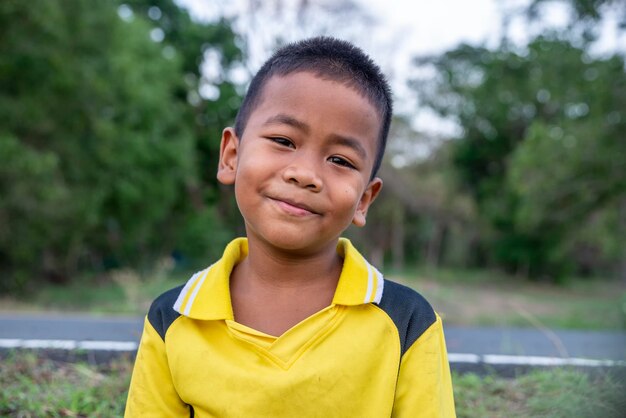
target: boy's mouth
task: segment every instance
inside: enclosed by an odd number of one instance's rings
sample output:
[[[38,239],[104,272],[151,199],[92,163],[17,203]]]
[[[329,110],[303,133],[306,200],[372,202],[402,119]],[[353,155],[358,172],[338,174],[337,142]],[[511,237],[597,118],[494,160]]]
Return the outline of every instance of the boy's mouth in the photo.
[[[277,198],[269,198],[278,204],[277,205],[286,212],[292,215],[299,216],[316,215],[320,214],[308,205],[304,203],[295,201],[289,199]]]

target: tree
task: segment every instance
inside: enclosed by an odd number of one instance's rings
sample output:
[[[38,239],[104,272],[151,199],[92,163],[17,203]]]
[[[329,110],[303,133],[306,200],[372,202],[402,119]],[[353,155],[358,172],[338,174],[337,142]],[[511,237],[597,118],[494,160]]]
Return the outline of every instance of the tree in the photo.
[[[185,56],[155,33],[148,20],[118,8],[114,3],[83,0],[45,1],[30,2],[6,1],[0,4],[0,194],[0,221],[0,267],[3,271],[0,288],[22,288],[28,280],[33,282],[42,274],[64,281],[82,266],[101,268],[123,264],[137,266],[154,256],[172,251],[187,209],[185,190],[199,183],[195,152],[198,147],[196,116],[187,102],[189,92],[184,70],[188,64]]]
[[[482,233],[493,262],[534,277],[545,275],[555,278],[562,277],[574,264],[569,240],[581,225],[587,223],[598,212],[617,205],[624,198],[626,173],[622,163],[626,158],[620,132],[624,132],[626,120],[626,77],[623,57],[595,58],[588,55],[586,48],[556,35],[536,37],[524,50],[515,50],[505,44],[495,50],[464,45],[439,57],[422,60],[420,64],[434,66],[438,79],[413,84],[422,93],[423,102],[444,116],[453,117],[463,129],[463,134],[454,141],[453,161],[462,184],[476,200],[480,215],[488,226]]]
[[[185,193],[178,204],[176,221],[163,226],[162,230],[172,236],[178,253],[193,262],[203,263],[220,255],[223,247],[228,239],[232,238],[234,231],[240,231],[241,224],[232,194],[229,189],[220,187],[216,179],[221,133],[223,128],[233,124],[242,97],[242,87],[232,73],[243,66],[243,51],[245,45],[233,30],[231,21],[221,18],[213,22],[202,22],[192,19],[188,11],[172,0],[129,0],[120,2],[121,7],[128,14],[139,16],[150,23],[152,33],[156,33],[167,49],[181,59],[182,71],[178,73],[180,87],[176,95],[176,100],[184,109],[181,122],[191,129],[194,137],[192,170],[194,174],[185,184]]]
[[[433,266],[444,264],[459,266],[467,266],[467,248],[471,247],[471,242],[474,234],[471,224],[475,217],[473,205],[468,196],[457,189],[450,175],[449,143],[417,131],[412,127],[409,118],[396,116],[392,122],[386,154],[379,172],[384,184],[381,194],[369,210],[367,228],[350,230],[349,235],[376,265],[390,264],[394,270],[400,270],[409,265],[427,264]]]
[[[545,4],[558,2],[567,4],[570,7],[573,20],[579,21],[576,24],[592,25],[601,20],[603,10],[607,8],[611,8],[615,11],[621,14],[620,19],[620,24],[622,28],[626,28],[626,3],[620,0],[532,0],[526,11],[527,15],[532,19],[536,19],[540,13],[541,9]]]

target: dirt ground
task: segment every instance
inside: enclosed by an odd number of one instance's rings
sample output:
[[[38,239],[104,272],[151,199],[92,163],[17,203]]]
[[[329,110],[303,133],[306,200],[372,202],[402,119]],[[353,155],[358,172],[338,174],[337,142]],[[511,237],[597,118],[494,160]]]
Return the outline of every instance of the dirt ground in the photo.
[[[617,281],[577,282],[562,286],[524,281],[472,280],[467,282],[442,280],[427,276],[422,276],[415,278],[391,277],[415,289],[425,296],[448,324],[455,325],[483,325],[524,326],[584,329],[626,329],[626,285]]]

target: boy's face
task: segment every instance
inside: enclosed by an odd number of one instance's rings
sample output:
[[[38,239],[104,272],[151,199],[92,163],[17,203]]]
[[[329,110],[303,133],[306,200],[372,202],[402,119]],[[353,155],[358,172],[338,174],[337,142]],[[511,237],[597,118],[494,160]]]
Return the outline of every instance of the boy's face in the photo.
[[[247,236],[275,248],[301,254],[310,254],[336,245],[336,240],[351,223],[364,226],[368,208],[382,187],[382,181],[378,178],[369,181],[377,150],[381,120],[374,106],[353,89],[337,82],[321,79],[308,72],[298,72],[283,76],[270,78],[265,85],[261,100],[249,117],[242,139],[237,138],[232,128],[225,128],[222,139],[218,177],[223,184],[234,184],[237,203],[245,221]]]

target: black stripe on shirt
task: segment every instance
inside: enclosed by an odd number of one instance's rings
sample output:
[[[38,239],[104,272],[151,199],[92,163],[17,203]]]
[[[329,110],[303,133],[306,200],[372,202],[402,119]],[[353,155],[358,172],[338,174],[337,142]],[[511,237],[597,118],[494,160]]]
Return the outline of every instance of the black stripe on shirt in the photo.
[[[436,320],[436,316],[433,309],[426,299],[414,290],[389,280],[385,279],[383,295],[381,301],[378,305],[392,319],[398,330],[400,338],[401,348],[402,357],[408,349]]]
[[[181,314],[173,309],[173,307],[184,285],[181,285],[162,294],[153,301],[148,313],[148,320],[164,341],[166,333],[169,327]]]

